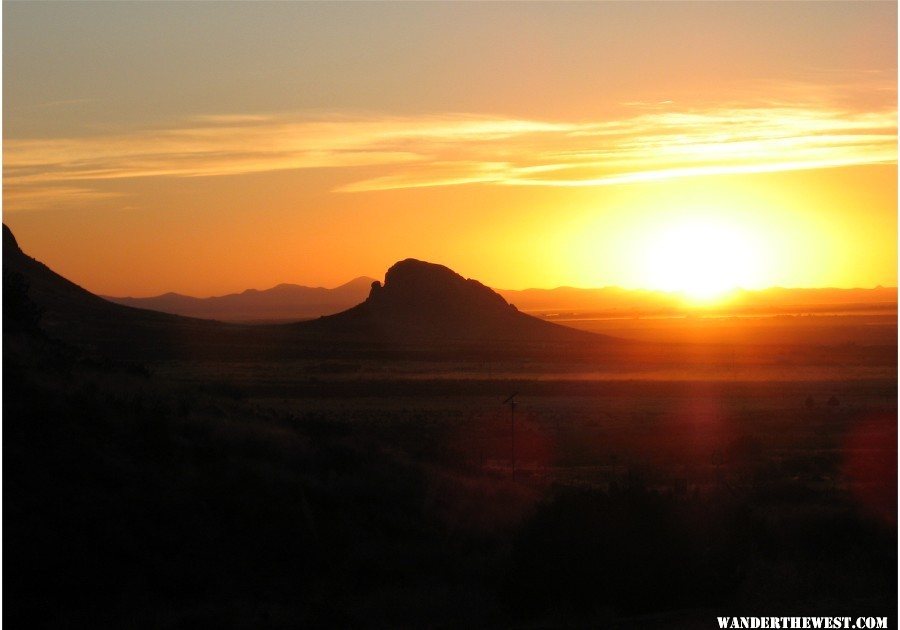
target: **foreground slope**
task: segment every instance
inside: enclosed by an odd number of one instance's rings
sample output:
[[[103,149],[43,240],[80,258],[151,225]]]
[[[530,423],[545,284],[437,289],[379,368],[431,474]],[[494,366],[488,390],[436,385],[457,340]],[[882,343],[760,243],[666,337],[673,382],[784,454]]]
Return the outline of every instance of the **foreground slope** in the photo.
[[[41,326],[50,336],[112,356],[127,356],[139,359],[143,353],[150,355],[168,348],[188,344],[190,339],[197,339],[219,332],[223,326],[216,323],[114,304],[86,290],[55,272],[39,261],[26,255],[19,246],[10,229],[3,225],[3,263],[4,285],[21,284],[40,315]]]

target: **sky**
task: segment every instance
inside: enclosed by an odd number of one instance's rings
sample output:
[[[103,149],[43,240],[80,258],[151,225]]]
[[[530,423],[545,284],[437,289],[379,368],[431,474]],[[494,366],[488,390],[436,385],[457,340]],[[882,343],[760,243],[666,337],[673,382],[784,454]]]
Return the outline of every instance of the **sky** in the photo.
[[[897,284],[897,10],[895,2],[781,2],[279,3],[3,2],[3,216],[25,251],[96,294],[146,296],[170,291],[206,296],[290,283],[332,287],[362,275],[380,278],[393,262],[410,257],[436,262],[497,288],[611,285],[714,293],[727,287],[808,286],[865,287]]]

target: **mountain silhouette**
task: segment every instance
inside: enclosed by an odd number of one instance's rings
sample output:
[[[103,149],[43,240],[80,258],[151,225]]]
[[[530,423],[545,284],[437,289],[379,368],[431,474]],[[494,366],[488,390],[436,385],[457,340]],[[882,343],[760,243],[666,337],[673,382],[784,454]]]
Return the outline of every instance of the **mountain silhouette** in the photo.
[[[84,348],[98,351],[107,356],[142,358],[159,355],[173,348],[188,348],[210,338],[220,336],[225,324],[114,304],[84,289],[23,252],[11,230],[4,223],[2,245],[4,285],[20,287],[29,302],[33,304],[41,328],[50,336]]]
[[[44,313],[51,321],[62,312],[74,310],[78,312],[102,311],[108,307],[103,300],[54,272],[38,261],[24,254],[10,229],[4,223],[2,242],[3,266],[4,277],[14,274],[19,275],[27,285],[28,296]]]
[[[360,277],[334,288],[312,287],[293,284],[281,284],[266,290],[249,289],[242,292],[220,296],[201,298],[174,293],[142,298],[103,296],[109,301],[124,305],[193,317],[225,321],[240,322],[308,319],[339,312],[358,304],[367,297],[373,278]]]
[[[4,223],[2,246],[4,275],[13,274],[20,276],[27,286],[28,296],[42,312],[42,324],[46,327],[55,328],[70,324],[77,319],[102,319],[112,317],[128,320],[145,319],[155,322],[173,322],[183,319],[171,315],[116,305],[86,290],[55,272],[39,261],[26,255],[21,249],[11,230]]]
[[[246,358],[323,356],[350,351],[361,344],[389,350],[397,343],[427,342],[429,348],[460,342],[501,343],[590,343],[604,340],[604,336],[568,328],[521,313],[491,289],[475,280],[463,278],[445,266],[409,259],[394,264],[386,274],[384,284],[372,281],[367,299],[344,312],[292,324],[248,325],[198,319],[116,304],[87,291],[24,253],[9,228],[3,225],[3,260],[4,278],[14,275],[40,314],[40,326],[52,337],[97,351],[106,356],[134,360],[189,358]]]
[[[583,340],[597,340],[600,336],[553,324],[520,312],[496,292],[476,280],[464,278],[447,267],[414,259],[406,259],[395,264],[387,271],[383,285],[377,281],[372,284],[368,299],[347,311],[302,324],[305,329],[361,337],[369,337],[375,340],[414,341],[418,340],[473,341],[561,342]]]

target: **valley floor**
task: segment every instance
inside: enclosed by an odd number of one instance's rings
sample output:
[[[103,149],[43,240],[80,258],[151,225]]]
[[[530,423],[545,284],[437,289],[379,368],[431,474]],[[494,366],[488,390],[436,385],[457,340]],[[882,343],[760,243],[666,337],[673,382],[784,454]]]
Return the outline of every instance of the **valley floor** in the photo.
[[[4,618],[37,627],[270,627],[715,627],[715,615],[874,615],[897,619],[897,396],[896,329],[876,329],[862,342],[811,343],[809,338],[751,343],[676,343],[560,357],[548,349],[530,359],[491,356],[419,360],[344,353],[338,358],[249,361],[173,361],[128,365],[100,363],[38,336],[4,335],[5,536],[8,585]],[[503,401],[516,392],[515,416]],[[853,338],[859,321],[842,333]]]

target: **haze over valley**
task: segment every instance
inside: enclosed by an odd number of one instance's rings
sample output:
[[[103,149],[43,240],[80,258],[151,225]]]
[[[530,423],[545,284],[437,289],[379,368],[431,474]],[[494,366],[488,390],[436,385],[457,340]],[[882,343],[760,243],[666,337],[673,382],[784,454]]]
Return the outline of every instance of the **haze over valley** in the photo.
[[[774,288],[752,291],[737,289],[712,303],[698,304],[682,293],[644,290],[629,290],[616,287],[594,288],[559,287],[554,289],[494,290],[521,310],[545,316],[571,318],[582,315],[613,317],[706,315],[815,313],[841,311],[889,311],[897,309],[897,287],[879,287],[869,289],[838,289],[832,288],[798,289]],[[193,317],[238,322],[284,321],[306,319],[332,314],[356,305],[367,296],[374,279],[362,276],[334,288],[312,287],[290,284],[281,284],[265,290],[248,289],[240,293],[203,298],[171,293],[148,297],[103,297],[115,303]]]

